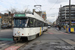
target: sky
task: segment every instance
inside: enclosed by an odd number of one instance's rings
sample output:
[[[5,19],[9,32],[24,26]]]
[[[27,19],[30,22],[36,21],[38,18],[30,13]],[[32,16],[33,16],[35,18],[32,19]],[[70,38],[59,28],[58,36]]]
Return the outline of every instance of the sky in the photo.
[[[53,22],[57,19],[59,11],[60,5],[62,6],[67,5],[69,4],[69,0],[0,0],[0,13],[5,13],[7,9],[8,10],[9,10],[13,8],[14,8],[19,11],[25,11],[23,10],[27,9],[31,11],[32,11],[32,9],[36,9],[34,7],[34,5],[42,5],[41,9],[42,11],[46,11],[47,16],[47,20],[50,20],[48,21]],[[75,0],[71,0],[71,4],[75,5]]]

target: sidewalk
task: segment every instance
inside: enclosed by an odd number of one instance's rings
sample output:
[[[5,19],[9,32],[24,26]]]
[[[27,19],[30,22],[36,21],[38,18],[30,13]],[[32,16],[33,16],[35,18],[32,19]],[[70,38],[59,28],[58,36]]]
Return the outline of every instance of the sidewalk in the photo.
[[[75,34],[75,32],[66,32],[66,29],[61,28],[61,30],[58,30],[56,27],[56,30],[61,31],[66,33]]]
[[[64,32],[66,32],[66,30],[62,28],[60,29],[62,30],[60,30],[55,27],[56,29],[56,30]]]

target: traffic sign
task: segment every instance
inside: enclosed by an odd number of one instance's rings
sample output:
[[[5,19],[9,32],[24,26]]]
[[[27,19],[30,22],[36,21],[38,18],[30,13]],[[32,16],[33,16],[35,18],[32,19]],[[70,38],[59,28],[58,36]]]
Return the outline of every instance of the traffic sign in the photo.
[[[5,49],[6,50],[16,50],[20,47],[18,46],[12,46]]]

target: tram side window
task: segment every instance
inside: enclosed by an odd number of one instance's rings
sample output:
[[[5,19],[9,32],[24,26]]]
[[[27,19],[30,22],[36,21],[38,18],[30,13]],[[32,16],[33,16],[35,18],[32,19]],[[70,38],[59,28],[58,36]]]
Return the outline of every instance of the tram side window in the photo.
[[[46,26],[47,26],[46,22],[45,25]]]
[[[44,27],[44,22],[43,25]]]
[[[47,22],[46,25],[47,27]]]
[[[42,21],[42,26],[43,28],[44,24]]]
[[[46,25],[47,27],[47,24]]]
[[[34,21],[35,19],[34,26],[37,27],[38,25],[37,24],[37,20],[35,18]]]
[[[44,25],[45,27],[45,22]]]
[[[36,20],[37,25],[35,26],[40,27],[40,25],[39,20]]]
[[[33,19],[31,17],[29,22],[30,24],[29,25],[30,27],[34,27]]]
[[[43,22],[39,21],[39,26],[42,27],[42,23]]]
[[[41,25],[44,26],[44,23]]]
[[[37,19],[37,27],[39,27],[39,21]]]
[[[41,22],[39,21],[38,25],[39,23],[39,27],[41,27]]]
[[[40,22],[40,28],[42,25],[40,20]]]
[[[46,26],[45,22],[44,25],[45,26]]]
[[[36,19],[33,19],[33,26],[36,27]]]
[[[39,20],[36,20],[37,25],[35,26],[39,27]]]
[[[41,22],[40,21],[40,26],[43,27],[43,23]]]

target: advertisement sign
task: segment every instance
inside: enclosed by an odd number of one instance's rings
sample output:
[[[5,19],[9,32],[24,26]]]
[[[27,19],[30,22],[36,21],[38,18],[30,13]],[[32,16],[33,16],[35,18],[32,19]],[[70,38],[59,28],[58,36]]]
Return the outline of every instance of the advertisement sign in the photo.
[[[42,14],[42,17],[45,21],[46,19],[46,14]]]
[[[75,22],[71,22],[71,23],[75,23]]]
[[[42,17],[45,21],[46,19],[46,12],[44,10],[42,13]]]

